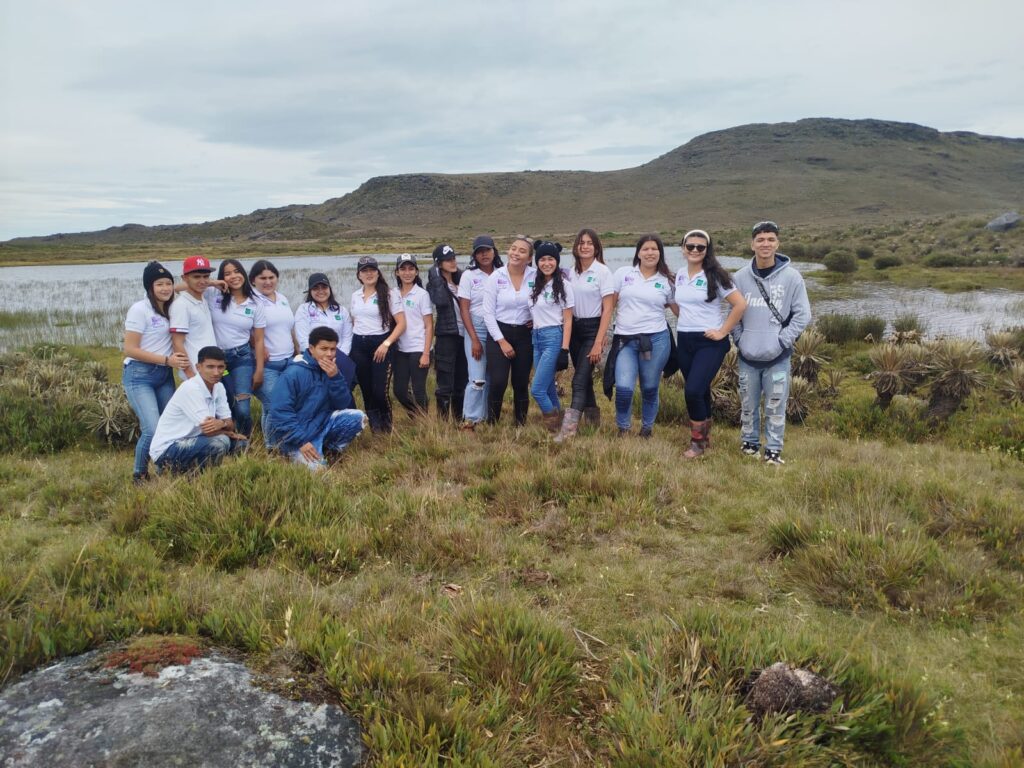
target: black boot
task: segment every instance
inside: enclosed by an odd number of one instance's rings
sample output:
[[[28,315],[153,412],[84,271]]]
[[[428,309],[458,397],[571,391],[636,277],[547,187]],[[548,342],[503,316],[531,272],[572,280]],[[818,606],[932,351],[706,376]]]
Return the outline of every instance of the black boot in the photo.
[[[436,399],[438,414],[441,419],[446,420],[451,420],[451,398],[444,396],[438,396]]]
[[[526,423],[529,404],[529,397],[521,398],[516,397],[513,402],[514,406],[514,411],[515,421],[517,426],[524,426]]]

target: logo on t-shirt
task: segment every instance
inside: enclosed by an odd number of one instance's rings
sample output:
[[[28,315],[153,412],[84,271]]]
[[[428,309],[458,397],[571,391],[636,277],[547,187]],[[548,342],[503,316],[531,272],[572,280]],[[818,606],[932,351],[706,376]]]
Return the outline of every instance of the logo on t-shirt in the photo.
[[[159,327],[167,323],[166,319],[160,316],[152,316],[150,319],[150,324],[155,327]]]
[[[405,301],[405,305],[411,307],[415,305],[415,301],[413,299],[407,298]]]
[[[625,275],[623,278],[623,285],[629,285],[633,284],[635,279],[633,275]]]
[[[249,307],[245,307],[244,310],[244,314],[247,316],[252,315],[252,309]]]
[[[532,280],[527,282],[528,287],[532,289],[533,288],[535,283]]]
[[[378,299],[376,296],[371,299],[371,304],[376,305],[378,304]]]
[[[705,284],[705,280],[702,278],[698,278],[695,283],[696,288],[697,287],[703,287]]]
[[[595,278],[593,275],[588,275],[587,278],[586,283],[590,283],[594,282]]]
[[[341,315],[339,314],[335,314],[334,317],[335,321],[339,321],[339,323],[342,319]]]
[[[496,283],[499,288],[504,288],[509,286],[509,281],[504,278],[498,278]]]
[[[654,286],[656,289],[660,289],[663,288],[663,287],[662,283],[658,282],[656,282],[655,281]]]

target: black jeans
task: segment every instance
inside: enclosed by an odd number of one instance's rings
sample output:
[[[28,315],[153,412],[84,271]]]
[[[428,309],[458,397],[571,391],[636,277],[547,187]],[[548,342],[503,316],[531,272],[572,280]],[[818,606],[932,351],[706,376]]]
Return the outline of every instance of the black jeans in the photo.
[[[708,338],[701,332],[679,332],[677,338],[677,355],[680,369],[685,381],[684,391],[688,414],[691,420],[704,421],[711,416],[711,384],[730,348],[730,340],[728,336],[721,340],[715,341]]]
[[[463,404],[468,378],[467,362],[463,337],[456,335],[437,335],[435,339],[434,358],[436,381],[435,395],[439,414],[442,418],[453,418],[460,421],[463,417]]]
[[[601,318],[574,318],[570,342],[570,353],[574,368],[572,387],[571,408],[580,411],[587,407],[597,407],[593,381],[593,365],[589,360],[589,355],[597,336]]]
[[[354,335],[350,357],[356,366],[356,375],[363,398],[364,408],[372,430],[376,432],[390,432],[392,427],[392,414],[390,397],[388,392],[393,352],[389,350],[383,362],[374,362],[373,357],[374,352],[386,338],[388,334],[378,335]]]
[[[505,339],[514,349],[515,357],[510,360],[506,358],[497,342],[488,335],[487,342],[487,369],[489,381],[488,406],[488,423],[496,423],[500,417],[504,395],[510,379],[512,384],[515,421],[520,426],[525,424],[529,403],[529,382],[533,358],[532,329],[526,325],[512,325],[499,322],[499,327]]]
[[[420,367],[419,362],[422,352],[403,352],[396,350],[392,352],[393,358],[393,388],[395,396],[404,408],[411,413],[426,413],[427,407],[426,381],[429,368]]]

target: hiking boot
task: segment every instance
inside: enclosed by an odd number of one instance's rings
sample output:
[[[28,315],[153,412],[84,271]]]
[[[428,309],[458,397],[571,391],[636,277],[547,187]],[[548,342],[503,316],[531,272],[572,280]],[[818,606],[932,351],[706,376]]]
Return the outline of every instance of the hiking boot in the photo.
[[[639,435],[640,438],[648,439],[652,437],[653,433],[653,428],[648,426],[642,426]]]
[[[465,421],[460,424],[459,429],[464,432],[471,432],[475,431],[476,426],[476,422],[469,421]]]
[[[582,415],[580,410],[569,408],[565,411],[560,430],[553,442],[560,443],[576,435]]]
[[[618,437],[623,438],[630,436],[630,428],[626,428],[618,427]]]
[[[143,473],[141,474],[133,474],[133,480],[132,478],[133,485],[138,486],[144,486],[150,479],[149,473]]]
[[[691,443],[689,448],[684,452],[683,457],[686,459],[695,459],[703,456],[707,446],[707,432],[710,425],[710,421],[692,421],[690,426],[691,432]]]
[[[562,420],[562,412],[556,409],[547,413],[542,413],[542,423],[549,433],[558,433]]]
[[[760,451],[759,444],[743,441],[741,447],[742,453],[749,456],[757,457]]]
[[[772,450],[766,449],[764,452],[764,460],[767,464],[778,465],[784,465],[785,463],[781,456],[781,450]]]
[[[595,407],[585,407],[582,412],[582,424],[591,426],[599,427],[601,419],[601,412],[599,407],[593,406]]]

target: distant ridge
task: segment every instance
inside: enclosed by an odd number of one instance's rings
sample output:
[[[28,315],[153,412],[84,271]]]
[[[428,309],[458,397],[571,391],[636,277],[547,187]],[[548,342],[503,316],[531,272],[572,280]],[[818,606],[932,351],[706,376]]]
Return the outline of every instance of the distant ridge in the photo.
[[[310,240],[374,235],[430,237],[463,232],[571,232],[586,224],[602,231],[672,230],[690,226],[723,227],[771,215],[792,224],[835,224],[863,220],[998,212],[1024,204],[1024,139],[987,136],[964,132],[943,132],[915,124],[883,121],[812,118],[790,123],[746,125],[705,134],[639,167],[606,172],[552,171],[464,174],[405,174],[371,178],[349,194],[320,203],[259,210],[206,223],[147,227],[133,223],[94,232],[14,239],[10,243],[110,244],[290,240]]]

